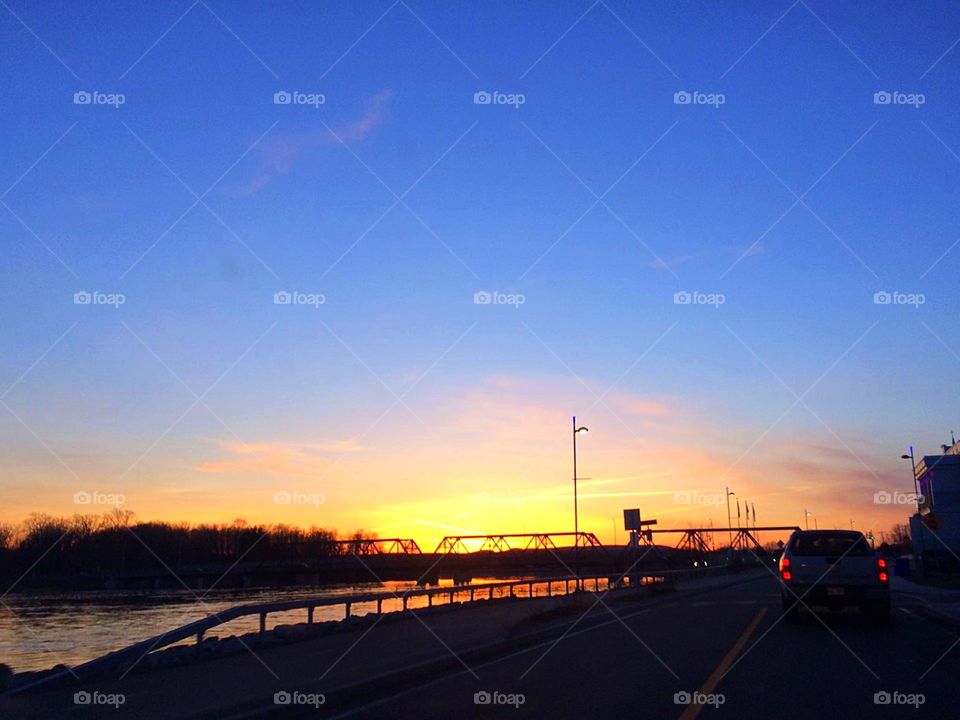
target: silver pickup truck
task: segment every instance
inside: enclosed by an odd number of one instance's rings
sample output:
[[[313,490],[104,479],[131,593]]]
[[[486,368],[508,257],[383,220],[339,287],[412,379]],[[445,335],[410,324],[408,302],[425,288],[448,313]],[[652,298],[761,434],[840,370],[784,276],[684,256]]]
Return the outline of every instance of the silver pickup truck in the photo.
[[[840,530],[806,531],[798,530],[792,534],[779,561],[779,572],[782,583],[781,594],[784,613],[788,621],[796,618],[801,608],[819,606],[835,611],[847,607],[854,607],[882,621],[890,617],[889,575],[886,560],[872,549],[861,532]]]

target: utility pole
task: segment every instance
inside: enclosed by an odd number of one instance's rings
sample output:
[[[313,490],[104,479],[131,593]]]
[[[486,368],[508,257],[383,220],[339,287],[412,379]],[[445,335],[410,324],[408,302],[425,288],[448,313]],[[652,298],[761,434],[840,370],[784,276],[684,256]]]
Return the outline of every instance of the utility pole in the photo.
[[[728,486],[726,486],[726,499],[728,522],[728,542],[730,547],[732,548],[732,535],[731,514],[729,500],[730,495],[735,495],[735,493],[730,491]]]
[[[577,475],[577,435],[582,432],[588,432],[588,428],[584,427],[577,428],[576,417],[572,416],[573,465],[574,505],[574,512],[575,534],[574,541],[575,569],[577,589],[580,590],[580,578],[579,580],[580,566],[579,531],[578,516]]]

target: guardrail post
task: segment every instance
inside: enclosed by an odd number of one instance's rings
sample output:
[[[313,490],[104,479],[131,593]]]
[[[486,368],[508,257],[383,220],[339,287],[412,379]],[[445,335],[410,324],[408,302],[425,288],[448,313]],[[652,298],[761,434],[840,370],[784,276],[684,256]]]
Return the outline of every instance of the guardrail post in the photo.
[[[494,588],[491,586],[489,589],[489,599],[492,600],[493,598],[494,592]]]
[[[474,588],[470,588],[470,592],[469,597],[471,604],[474,600],[474,595],[475,593]]]
[[[432,601],[433,595],[432,593],[428,593],[427,598],[428,596],[428,607],[432,607]]]
[[[196,637],[196,641],[197,645],[199,645],[203,642],[204,636],[204,632],[205,631],[201,630],[197,633]]]
[[[528,586],[528,597],[531,598],[533,597],[533,582],[530,582]]]
[[[262,636],[266,631],[266,621],[267,613],[265,612],[261,612],[259,618],[259,631]]]
[[[451,606],[454,602],[454,599],[455,591],[451,589],[449,599],[449,603]]]
[[[345,619],[349,618],[351,614],[351,603],[346,601],[345,606]]]
[[[313,624],[314,620],[314,607],[312,606],[308,608],[307,620],[308,624]]]
[[[402,598],[402,607],[403,611],[407,610],[407,604],[408,598],[405,594]]]
[[[378,599],[377,602],[377,613],[378,615],[382,614],[382,599]]]
[[[552,582],[548,582],[547,585],[547,595],[548,597],[552,597]]]
[[[516,587],[512,584],[511,583],[509,587],[510,591],[510,598],[514,598],[514,587]]]

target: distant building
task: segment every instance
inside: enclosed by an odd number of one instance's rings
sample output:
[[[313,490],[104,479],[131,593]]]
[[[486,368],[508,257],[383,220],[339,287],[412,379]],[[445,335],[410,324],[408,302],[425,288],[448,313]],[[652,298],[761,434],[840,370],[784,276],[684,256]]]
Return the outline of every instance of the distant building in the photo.
[[[916,463],[916,479],[920,495],[919,512],[909,519],[915,555],[923,557],[928,567],[960,565],[960,478],[960,442],[954,442],[952,446],[941,445],[942,454],[921,456]]]

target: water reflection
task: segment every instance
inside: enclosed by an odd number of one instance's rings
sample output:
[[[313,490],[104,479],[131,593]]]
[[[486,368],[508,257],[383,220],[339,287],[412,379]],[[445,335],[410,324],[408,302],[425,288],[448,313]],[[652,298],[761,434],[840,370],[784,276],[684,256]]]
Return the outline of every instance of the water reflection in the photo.
[[[237,605],[374,592],[392,592],[398,594],[418,588],[415,582],[396,582],[355,584],[302,589],[216,590],[200,594],[201,602],[189,591],[100,591],[76,593],[37,593],[8,595],[0,606],[0,661],[16,671],[45,669],[57,664],[74,665]],[[238,619],[208,632],[207,637],[228,637],[258,630],[259,622],[255,615]],[[306,610],[270,613],[268,628],[281,624],[306,622]],[[343,606],[316,607],[314,622],[343,619]],[[376,611],[376,603],[365,603],[355,607],[352,612],[358,615]],[[383,602],[384,611],[400,610],[402,604],[398,598]],[[426,606],[425,598],[410,599],[409,608]],[[473,584],[511,580],[516,578],[474,579]],[[442,581],[441,586],[451,585],[450,581]]]

